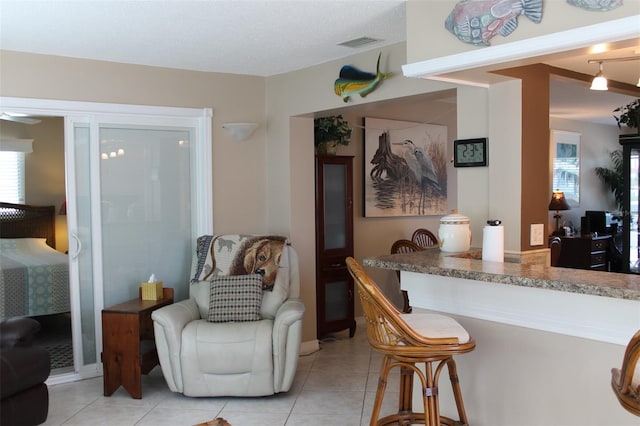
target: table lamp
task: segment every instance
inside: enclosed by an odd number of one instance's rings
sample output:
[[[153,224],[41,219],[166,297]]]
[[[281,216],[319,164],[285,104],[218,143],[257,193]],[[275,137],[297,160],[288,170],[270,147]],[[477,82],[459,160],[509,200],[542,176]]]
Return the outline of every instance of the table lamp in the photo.
[[[571,208],[568,204],[564,194],[562,191],[557,190],[553,191],[551,199],[548,210],[551,211],[555,210],[554,218],[556,219],[556,229],[553,233],[553,235],[563,235],[559,228],[559,221],[561,217],[560,211],[568,210]]]

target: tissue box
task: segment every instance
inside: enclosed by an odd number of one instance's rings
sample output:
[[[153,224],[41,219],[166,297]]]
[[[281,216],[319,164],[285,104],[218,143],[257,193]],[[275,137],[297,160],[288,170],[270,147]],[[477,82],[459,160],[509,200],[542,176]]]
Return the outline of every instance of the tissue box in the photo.
[[[149,283],[148,282],[142,283],[142,300],[158,300],[162,299],[163,295],[163,284],[162,280],[157,282]]]

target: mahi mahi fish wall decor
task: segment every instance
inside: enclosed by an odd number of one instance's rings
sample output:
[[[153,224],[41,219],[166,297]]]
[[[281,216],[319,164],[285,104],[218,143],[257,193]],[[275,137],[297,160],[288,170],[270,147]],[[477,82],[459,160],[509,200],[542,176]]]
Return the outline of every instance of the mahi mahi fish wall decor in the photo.
[[[466,44],[489,46],[489,40],[497,34],[505,37],[511,34],[518,26],[518,15],[524,15],[535,23],[540,23],[542,18],[542,0],[463,0],[458,2],[445,21],[445,28]]]
[[[390,77],[394,73],[382,73],[380,70],[380,64],[381,52],[377,61],[376,74],[362,71],[350,65],[346,65],[342,67],[339,74],[339,78],[334,81],[334,90],[337,96],[341,96],[343,101],[347,102],[350,96],[358,94],[363,97],[372,92],[382,80]]]

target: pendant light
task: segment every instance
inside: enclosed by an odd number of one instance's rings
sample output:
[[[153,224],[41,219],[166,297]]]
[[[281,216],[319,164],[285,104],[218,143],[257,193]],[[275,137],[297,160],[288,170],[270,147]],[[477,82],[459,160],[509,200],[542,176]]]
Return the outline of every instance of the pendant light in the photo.
[[[632,57],[611,58],[603,59],[595,59],[586,61],[589,63],[599,63],[599,70],[592,81],[591,90],[595,90],[604,91],[608,90],[608,82],[606,78],[603,73],[603,62],[614,62],[629,61],[640,60],[640,56],[634,56]],[[640,87],[640,78],[635,86]]]
[[[590,90],[607,91],[608,89],[608,84],[607,80],[602,71],[603,66],[601,61],[600,63],[599,61],[599,71],[595,76],[593,80],[591,85]]]

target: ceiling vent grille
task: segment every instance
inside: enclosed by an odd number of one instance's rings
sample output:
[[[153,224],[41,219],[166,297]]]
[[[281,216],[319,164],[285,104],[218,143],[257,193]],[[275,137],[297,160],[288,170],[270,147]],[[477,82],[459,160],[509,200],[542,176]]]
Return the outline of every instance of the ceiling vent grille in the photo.
[[[339,46],[343,46],[352,48],[356,48],[361,47],[365,45],[372,44],[380,41],[382,40],[372,38],[370,37],[362,36],[364,37],[360,37],[340,43],[338,43]]]

